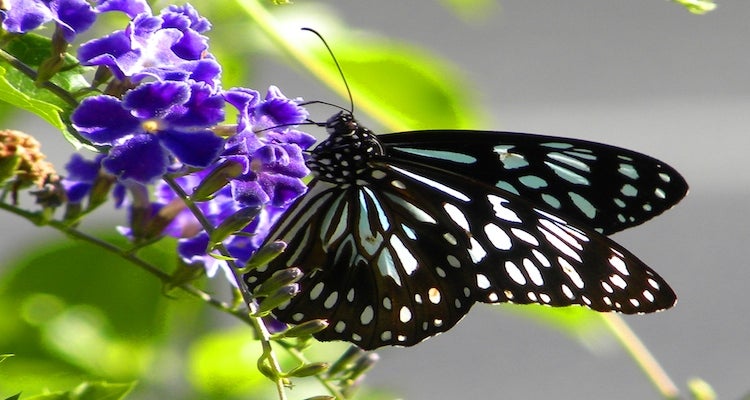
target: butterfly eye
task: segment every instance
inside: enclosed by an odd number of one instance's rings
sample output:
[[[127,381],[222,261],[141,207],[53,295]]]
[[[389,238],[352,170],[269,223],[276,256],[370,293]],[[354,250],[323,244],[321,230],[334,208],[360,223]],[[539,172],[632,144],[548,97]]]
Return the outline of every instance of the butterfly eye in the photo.
[[[676,296],[664,279],[607,235],[644,222],[677,204],[687,193],[687,183],[674,169],[654,158],[625,149],[579,140],[517,133],[474,131],[424,131],[376,135],[357,124],[350,112],[341,111],[325,123],[330,137],[312,151],[309,164],[315,175],[307,192],[290,207],[268,237],[268,241],[283,240],[289,249],[266,266],[244,275],[251,290],[278,270],[297,265],[304,273],[297,296],[273,312],[282,321],[293,324],[315,319],[327,319],[330,327],[314,335],[320,340],[347,340],[367,350],[386,345],[410,346],[453,327],[475,303],[536,303],[551,306],[579,305],[599,311],[646,313],[666,309],[675,304]]]

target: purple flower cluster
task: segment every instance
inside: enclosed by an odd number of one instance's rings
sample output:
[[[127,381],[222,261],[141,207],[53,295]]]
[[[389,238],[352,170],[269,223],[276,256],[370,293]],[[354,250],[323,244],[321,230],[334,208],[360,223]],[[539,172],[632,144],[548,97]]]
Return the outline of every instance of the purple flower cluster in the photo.
[[[242,231],[248,235],[231,235],[223,243],[240,266],[247,261],[263,242],[271,226],[291,203],[307,190],[302,180],[308,173],[303,151],[315,143],[314,137],[293,127],[307,120],[307,111],[300,106],[301,99],[288,99],[277,87],[271,86],[264,98],[255,90],[244,88],[222,89],[220,83],[221,67],[209,51],[207,38],[203,34],[212,26],[190,6],[171,6],[155,16],[143,1],[101,1],[92,12],[119,11],[131,17],[127,28],[82,44],[78,53],[81,64],[110,70],[113,80],[107,87],[107,92],[84,99],[70,117],[73,125],[84,138],[109,151],[90,162],[76,155],[68,165],[69,176],[64,183],[70,199],[79,203],[89,194],[94,179],[102,169],[120,182],[117,188],[128,188],[133,199],[130,203],[132,227],[120,231],[138,240],[138,232],[155,233],[151,228],[137,230],[132,218],[161,219],[159,223],[139,222],[138,227],[159,227],[156,233],[179,238],[178,253],[186,263],[202,263],[211,277],[221,268],[233,283],[233,275],[227,262],[207,255],[210,240],[208,234],[168,185],[160,180],[166,173],[175,173],[177,183],[189,194],[230,167],[233,174],[223,177],[217,189],[198,202],[198,206],[210,224],[215,227],[244,209],[262,207],[260,214]],[[228,103],[238,110],[236,131],[226,139],[215,134],[225,119],[224,105]],[[144,204],[145,185],[156,184],[155,201]],[[10,12],[6,20],[18,24],[19,19]],[[37,2],[53,10],[52,1]],[[135,213],[136,205],[147,212]]]

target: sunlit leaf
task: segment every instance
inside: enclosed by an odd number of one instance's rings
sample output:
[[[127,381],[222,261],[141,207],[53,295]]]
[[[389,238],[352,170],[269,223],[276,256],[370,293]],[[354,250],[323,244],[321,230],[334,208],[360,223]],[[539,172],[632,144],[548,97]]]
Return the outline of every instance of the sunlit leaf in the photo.
[[[29,76],[5,64],[0,70],[0,100],[37,115],[62,132],[66,139],[78,149],[82,147],[90,147],[75,131],[69,124],[68,117],[75,106],[49,90],[38,85]],[[38,35],[28,34],[13,39],[7,46],[5,50],[22,62],[33,69],[37,68],[51,52],[51,43],[49,39]],[[57,73],[50,81],[67,93],[76,93],[87,88],[88,84],[84,76],[84,68],[76,65],[77,61],[72,56],[66,56],[65,63],[71,67]]]

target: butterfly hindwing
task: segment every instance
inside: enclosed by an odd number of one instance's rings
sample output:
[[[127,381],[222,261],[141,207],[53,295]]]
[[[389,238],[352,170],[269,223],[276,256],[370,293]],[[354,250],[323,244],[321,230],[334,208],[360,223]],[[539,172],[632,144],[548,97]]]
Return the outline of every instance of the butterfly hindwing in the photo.
[[[604,236],[574,221],[567,221],[553,214],[554,210],[530,203],[525,199],[452,173],[406,162],[389,159],[389,167],[396,172],[389,176],[400,176],[396,185],[408,187],[401,202],[409,201],[409,206],[426,208],[425,204],[431,204],[432,214],[439,223],[431,228],[448,236],[419,251],[434,268],[462,270],[464,290],[470,290],[474,301],[493,303],[497,302],[536,303],[554,306],[581,305],[600,311],[617,311],[629,314],[658,311],[672,306],[677,298],[665,281],[641,261],[621,246]],[[457,252],[434,251],[442,247],[454,248]]]
[[[505,132],[479,131],[448,131],[435,130],[396,133],[378,136],[389,157],[427,165],[431,167],[464,175],[518,195],[536,204],[543,204],[563,215],[585,222],[590,227],[606,235],[640,224],[672,207],[686,194],[688,186],[679,173],[669,166],[649,156],[622,148],[588,141],[558,137]]]

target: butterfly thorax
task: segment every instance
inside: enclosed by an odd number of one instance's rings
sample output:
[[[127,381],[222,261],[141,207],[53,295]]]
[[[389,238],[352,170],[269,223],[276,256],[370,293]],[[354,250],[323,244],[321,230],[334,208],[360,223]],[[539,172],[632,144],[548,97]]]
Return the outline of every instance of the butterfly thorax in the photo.
[[[319,179],[340,184],[354,183],[362,173],[367,173],[369,160],[375,156],[384,155],[384,150],[381,143],[371,131],[359,125],[350,113],[342,111],[330,118],[326,123],[326,127],[329,137],[313,149],[311,159],[306,163],[315,176]]]

